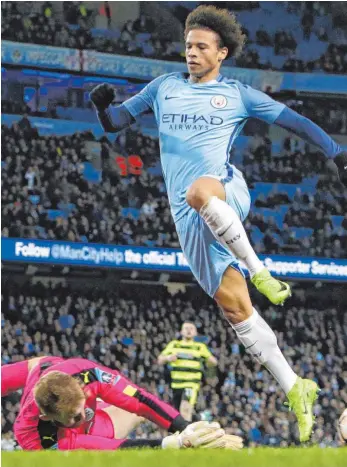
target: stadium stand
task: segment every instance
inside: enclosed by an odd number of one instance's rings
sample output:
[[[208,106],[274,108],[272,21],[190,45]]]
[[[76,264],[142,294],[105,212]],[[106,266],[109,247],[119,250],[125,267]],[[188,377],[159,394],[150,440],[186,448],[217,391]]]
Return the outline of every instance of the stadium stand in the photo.
[[[198,401],[198,410],[204,418],[215,417],[233,434],[245,436],[248,445],[286,446],[295,444],[294,419],[283,405],[285,396],[270,375],[244,353],[244,349],[211,300],[198,288],[188,289],[173,296],[163,287],[147,286],[143,294],[143,285],[120,285],[112,290],[103,291],[88,282],[81,285],[79,291],[66,285],[49,283],[23,284],[8,279],[2,297],[2,363],[6,364],[34,356],[49,355],[68,357],[81,356],[120,370],[139,384],[144,385],[164,399],[169,400],[169,386],[162,368],[155,362],[165,343],[178,336],[181,323],[187,319],[194,320],[218,361],[218,373],[208,372]],[[258,303],[264,317],[277,333],[279,344],[297,372],[310,378],[316,378],[324,392],[315,408],[317,423],[313,440],[323,446],[336,446],[335,421],[347,399],[346,386],[346,335],[347,315],[344,305],[347,301],[346,288],[333,285],[333,293],[327,292],[328,285],[312,287],[296,286],[289,306],[283,311],[264,303],[258,295]],[[11,431],[18,405],[19,393],[3,399],[2,425],[3,447],[14,448]],[[138,428],[137,437],[158,437],[149,424]]]
[[[209,346],[219,362],[217,372],[207,371],[197,407],[202,419],[216,418],[230,433],[244,436],[248,447],[260,445],[285,447],[297,443],[295,418],[284,405],[284,395],[269,373],[250,359],[214,303],[196,286],[175,283],[172,290],[149,280],[147,284],[135,281],[137,271],[128,272],[128,279],[108,285],[87,276],[86,269],[76,268],[71,276],[60,268],[57,277],[34,277],[29,281],[30,265],[18,272],[16,264],[3,278],[2,309],[2,365],[41,355],[88,358],[117,369],[169,402],[170,396],[167,374],[155,361],[166,342],[177,337],[182,322],[187,319],[195,321],[200,336]],[[2,236],[110,244],[179,248],[159,161],[159,145],[151,116],[146,116],[139,125],[115,135],[103,135],[94,110],[87,96],[95,82],[86,83],[79,75],[72,94],[70,84],[62,84],[62,74],[26,69],[26,77],[19,67],[3,65],[2,106]],[[250,188],[253,206],[244,225],[257,253],[334,258],[347,258],[347,191],[329,169],[323,155],[288,134],[272,138],[268,129],[248,122],[231,153],[231,161],[242,170]],[[279,345],[297,373],[316,380],[323,390],[315,409],[317,422],[312,441],[322,447],[337,447],[336,420],[347,403],[347,339],[346,286],[316,282],[293,285],[293,297],[282,310],[270,305],[257,293],[254,302],[277,335]],[[270,2],[237,2],[233,2],[233,7],[249,38],[240,58],[228,60],[227,65],[264,70],[342,74],[347,73],[347,32],[336,7],[344,2]],[[93,2],[2,2],[2,36],[4,40],[174,61],[184,61],[184,49],[171,30],[157,30],[155,15],[143,14],[118,28],[113,25],[110,11],[104,13],[109,27],[99,27]],[[287,104],[345,142],[347,115],[345,101],[326,95],[311,94],[292,97]],[[16,450],[12,428],[19,405],[20,393],[2,399],[2,449]],[[140,90],[145,85],[122,76],[113,78],[121,102]],[[187,13],[200,2],[161,2],[182,27]],[[58,81],[61,94],[52,92],[43,104],[30,94],[33,89],[45,86],[50,79]],[[160,435],[149,423],[137,428],[136,438],[156,438]],[[57,132],[60,125],[74,130]],[[78,76],[66,73],[64,80]]]
[[[101,147],[102,171],[94,169],[91,155],[86,149],[87,143],[96,141],[92,133],[77,133],[71,136],[41,136],[25,115],[21,120],[10,127],[2,126],[3,149],[2,154],[3,185],[2,198],[2,236],[7,237],[22,237],[149,246],[180,247],[170,212],[163,179],[160,172],[150,173],[148,166],[158,158],[158,140],[131,130],[125,132],[112,143],[106,138],[102,138]],[[257,137],[246,150],[241,166],[250,187],[254,204],[246,225],[258,253],[278,253],[282,247],[288,252],[340,258],[347,249],[347,192],[332,174],[324,175],[325,157],[306,147],[302,148],[296,139],[288,138],[283,141],[283,147],[275,158],[272,154],[268,138]],[[124,176],[124,156],[138,156],[146,162],[147,167],[141,169],[142,161],[130,178]],[[118,166],[116,171],[110,157],[111,153],[116,155]]]
[[[243,2],[242,11],[238,11],[237,2],[233,2],[233,6],[248,38],[245,49],[239,58],[230,60],[227,64],[248,68],[267,69],[302,72],[317,71],[328,73],[347,73],[347,35],[345,25],[339,23],[339,13],[326,2],[300,2],[300,6],[295,5],[296,2],[264,2]],[[128,21],[121,30],[114,27],[106,29],[92,27],[94,13],[82,2],[65,9],[64,15],[58,15],[50,2],[37,2],[42,5],[36,12],[29,15],[25,13],[25,6],[12,2],[3,2],[2,7],[2,38],[22,42],[44,44],[80,49],[90,49],[108,53],[143,56],[150,58],[170,60],[184,60],[184,50],[182,44],[171,37],[156,32],[153,20],[148,16]],[[184,2],[161,2],[175,14],[179,8],[178,19],[184,18],[197,2],[192,2],[189,6]]]

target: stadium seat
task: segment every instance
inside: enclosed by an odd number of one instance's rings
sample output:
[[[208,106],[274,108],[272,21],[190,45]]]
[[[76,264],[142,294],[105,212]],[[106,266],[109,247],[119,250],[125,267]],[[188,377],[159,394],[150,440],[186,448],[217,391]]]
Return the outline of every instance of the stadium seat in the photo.
[[[88,162],[84,162],[84,166],[83,175],[85,179],[89,182],[94,183],[100,183],[101,179],[102,179],[102,171],[100,170],[95,169],[92,164]]]
[[[127,207],[123,207],[121,211],[121,215],[124,217],[128,217],[128,216],[132,217],[136,219],[138,219],[140,215],[140,210],[135,208]]]
[[[67,216],[65,212],[61,210],[49,209],[45,212],[47,212],[47,218],[50,220],[55,220],[60,217],[65,218],[67,218]]]

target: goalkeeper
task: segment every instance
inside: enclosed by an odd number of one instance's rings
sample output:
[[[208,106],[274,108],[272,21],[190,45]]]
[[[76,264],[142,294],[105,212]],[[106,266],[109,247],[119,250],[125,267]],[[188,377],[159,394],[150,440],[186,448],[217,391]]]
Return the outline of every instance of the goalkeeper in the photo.
[[[16,390],[24,388],[20,406],[20,411],[14,425],[15,436],[20,446],[25,450],[57,449],[64,450],[84,449],[89,450],[111,450],[141,447],[184,448],[186,447],[225,448],[239,449],[243,446],[241,438],[224,434],[218,423],[199,422],[190,425],[175,409],[125,378],[120,372],[107,368],[85,359],[76,358],[67,360],[56,357],[43,357],[4,366],[2,366],[2,395],[6,395]],[[141,422],[144,417],[160,427],[174,434],[159,440],[130,440],[125,437]]]

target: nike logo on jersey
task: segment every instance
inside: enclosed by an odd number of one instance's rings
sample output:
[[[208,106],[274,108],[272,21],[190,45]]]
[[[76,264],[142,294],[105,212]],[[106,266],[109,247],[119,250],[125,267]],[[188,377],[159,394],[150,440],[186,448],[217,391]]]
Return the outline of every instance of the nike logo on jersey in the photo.
[[[178,96],[172,96],[168,97],[170,96],[165,96],[165,100],[168,100],[178,98]]]

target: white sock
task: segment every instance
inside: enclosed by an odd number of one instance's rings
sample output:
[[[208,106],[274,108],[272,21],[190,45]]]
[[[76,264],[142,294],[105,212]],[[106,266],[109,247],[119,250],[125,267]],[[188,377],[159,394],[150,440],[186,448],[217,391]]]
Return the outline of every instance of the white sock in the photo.
[[[278,346],[276,335],[262,317],[258,313],[253,307],[253,314],[246,320],[238,324],[232,325],[238,337],[245,347],[247,353],[251,354],[257,361],[265,366],[276,379],[286,394],[291,390],[297,378],[297,376],[291,368]]]
[[[200,214],[211,230],[216,239],[225,247],[231,251],[238,259],[243,261],[248,269],[251,277],[264,268],[262,263],[254,251],[249,241],[245,230],[240,219],[234,209],[225,202],[214,195],[205,206],[200,209]]]

